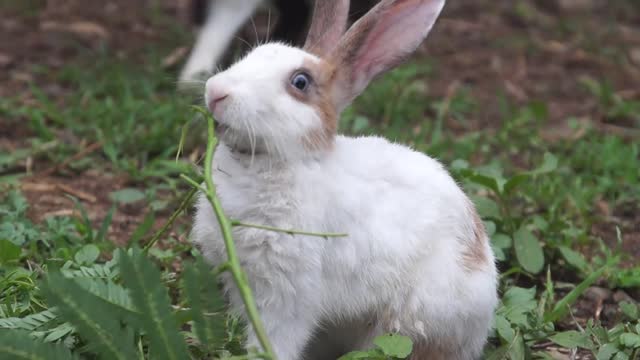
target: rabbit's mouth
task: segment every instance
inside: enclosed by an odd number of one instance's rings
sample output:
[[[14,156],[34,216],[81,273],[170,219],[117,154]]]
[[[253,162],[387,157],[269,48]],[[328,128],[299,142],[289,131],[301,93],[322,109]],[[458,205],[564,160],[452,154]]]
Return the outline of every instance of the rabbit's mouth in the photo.
[[[253,156],[266,153],[264,143],[261,139],[257,137],[253,139],[246,133],[239,131],[231,126],[222,123],[216,120],[215,125],[215,132],[218,138],[223,143],[235,153],[245,155],[253,155]]]
[[[223,124],[218,121],[215,121],[214,125],[215,133],[220,137],[224,135],[228,130],[229,128],[227,125]]]

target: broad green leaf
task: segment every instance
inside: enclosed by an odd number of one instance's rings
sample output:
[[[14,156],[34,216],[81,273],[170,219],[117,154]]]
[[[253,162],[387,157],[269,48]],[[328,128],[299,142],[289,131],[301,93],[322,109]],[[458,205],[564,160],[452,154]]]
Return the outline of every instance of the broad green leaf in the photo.
[[[478,196],[471,196],[471,198],[476,207],[477,210],[480,217],[485,218],[501,219],[499,208],[496,202],[486,197]]]
[[[526,173],[522,173],[512,176],[504,185],[504,193],[508,194],[512,191],[519,185],[525,181],[529,178],[530,178],[530,175]]]
[[[177,323],[171,308],[167,289],[162,283],[159,270],[151,262],[139,249],[134,248],[131,255],[120,250],[120,269],[122,274],[128,274],[123,279],[125,286],[129,291],[134,305],[140,314],[144,332],[148,335],[150,346],[150,351],[155,359],[166,360],[180,360],[188,358],[186,347],[183,337],[178,331]]]
[[[504,295],[502,301],[502,306],[499,308],[498,313],[506,318],[510,323],[519,325],[528,326],[527,323],[529,314],[536,309],[537,305],[535,298],[536,292],[536,288],[527,289],[516,287],[511,287]]]
[[[88,345],[106,358],[121,360],[135,359],[135,351],[133,345],[133,338],[126,337],[127,333],[122,329],[118,318],[113,316],[111,312],[105,310],[105,305],[102,300],[84,289],[73,280],[65,278],[59,273],[53,273],[48,276],[43,290],[50,304],[55,305],[61,315],[75,326],[80,336],[88,341]]]
[[[620,344],[628,348],[634,349],[636,348],[640,348],[640,335],[631,333],[625,333],[620,336],[619,340]]]
[[[56,344],[44,343],[40,341],[32,339],[27,332],[11,330],[0,330],[0,359],[25,360],[66,360],[74,358],[66,347],[61,344]]]
[[[607,334],[608,332],[608,336],[611,341],[616,341],[625,331],[625,324],[621,323],[618,324],[612,328],[608,329]]]
[[[503,296],[502,301],[505,307],[518,306],[525,306],[532,309],[535,308],[535,304],[536,288],[534,287],[528,289],[519,287],[512,287],[507,290]]]
[[[535,215],[532,219],[532,223],[536,229],[541,230],[539,231],[544,231],[548,229],[549,225],[548,221],[543,218],[543,217],[539,215]]]
[[[350,352],[337,359],[340,360],[361,360],[359,359],[366,360],[385,360],[388,358],[378,349],[374,349],[367,351],[358,351]]]
[[[512,238],[507,235],[501,233],[497,233],[499,234],[495,234],[491,239],[491,243],[495,246],[504,249],[508,248],[512,246]]]
[[[489,352],[486,357],[486,360],[507,360],[508,358],[509,344],[506,344],[496,349]]]
[[[494,254],[495,259],[500,262],[508,260],[507,259],[504,250],[492,244],[491,246]]]
[[[407,358],[411,353],[413,345],[411,339],[405,336],[400,335],[396,334],[389,334],[385,335],[379,336],[374,339],[374,344],[380,348],[385,355],[403,359]]]
[[[608,343],[606,344],[605,344],[601,347],[596,355],[596,359],[599,360],[610,360],[615,353],[619,351],[617,344],[612,343]]]
[[[21,253],[21,248],[17,245],[10,241],[6,239],[0,239],[0,264],[16,261],[20,259]]]
[[[626,353],[622,351],[618,351],[613,357],[612,360],[637,360],[635,359],[630,359],[629,355]]]
[[[558,164],[558,160],[556,156],[548,152],[544,154],[543,163],[536,169],[530,172],[530,174],[535,175],[539,175],[548,173],[553,171],[557,168]]]
[[[492,236],[495,234],[496,228],[496,224],[492,221],[483,221],[487,235],[491,237]]]
[[[195,332],[201,344],[202,344],[212,351],[222,346],[225,335],[225,318],[223,313],[224,307],[224,302],[218,290],[216,280],[214,275],[207,264],[199,257],[196,262],[186,266],[183,275],[183,284],[188,302],[191,308],[190,312],[194,323]]]
[[[467,177],[467,179],[479,185],[481,185],[495,192],[496,195],[500,195],[502,189],[497,180],[491,176],[483,175],[478,173],[472,172]]]
[[[515,332],[506,318],[500,315],[496,315],[494,319],[496,331],[505,342],[509,343],[513,341],[515,336]]]
[[[520,265],[528,272],[535,274],[539,273],[544,268],[544,254],[539,241],[529,230],[522,226],[514,235],[514,241],[516,256]]]
[[[453,170],[459,170],[468,169],[469,167],[469,162],[463,159],[457,159],[452,162],[451,161],[450,168]]]
[[[98,258],[100,254],[100,251],[98,247],[92,244],[87,244],[78,250],[75,255],[74,259],[78,264],[83,265],[90,265],[94,263]]]
[[[145,196],[143,192],[137,189],[133,188],[127,188],[110,193],[109,197],[110,197],[112,201],[119,203],[125,204],[132,203],[139,201],[145,198]]]
[[[582,254],[575,251],[569,248],[561,245],[558,249],[564,258],[567,262],[567,263],[584,272],[588,270],[589,266],[586,260]]]
[[[525,347],[524,340],[522,336],[523,335],[517,334],[512,343],[508,353],[511,360],[525,360]]]
[[[638,320],[640,315],[640,311],[639,306],[630,302],[622,302],[619,304],[620,308],[625,315],[634,320]]]
[[[356,116],[353,120],[351,131],[355,133],[359,133],[365,130],[370,126],[370,119],[364,116]]]
[[[549,340],[561,346],[568,348],[580,348],[589,349],[593,348],[593,344],[589,336],[587,333],[571,330],[569,331],[561,332],[549,337]]]

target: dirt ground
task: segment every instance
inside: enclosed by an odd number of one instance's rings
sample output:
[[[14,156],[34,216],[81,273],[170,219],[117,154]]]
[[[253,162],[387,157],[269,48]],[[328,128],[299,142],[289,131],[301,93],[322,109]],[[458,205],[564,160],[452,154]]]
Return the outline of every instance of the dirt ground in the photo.
[[[640,100],[640,12],[598,0],[548,0],[536,2],[537,8],[525,2],[472,0],[449,1],[441,20],[417,56],[437,64],[435,73],[428,85],[430,94],[435,97],[447,96],[455,87],[465,86],[480,105],[464,126],[454,122],[447,125],[460,131],[481,130],[489,131],[501,126],[497,94],[503,91],[513,101],[522,104],[534,99],[548,103],[550,118],[546,133],[549,141],[560,141],[573,133],[563,121],[570,115],[590,122],[604,131],[622,135],[634,134],[640,131],[619,119],[612,121],[599,113],[597,101],[577,81],[584,76],[608,80],[618,94],[624,98]],[[87,6],[84,0],[24,0],[31,5],[9,6],[0,7],[0,97],[17,95],[27,104],[36,102],[29,90],[29,83],[34,82],[61,106],[65,103],[66,90],[51,80],[57,70],[82,56],[86,49],[98,49],[105,45],[115,50],[115,56],[135,61],[140,58],[140,48],[148,43],[161,44],[165,41],[166,29],[150,20],[154,12],[171,15],[177,25],[189,26],[189,1],[143,1],[111,0]],[[85,202],[93,219],[103,218],[111,203],[106,194],[127,185],[128,179],[90,171],[72,177],[57,169],[46,176],[35,176],[23,184],[23,191],[33,205],[32,215],[37,221],[48,215],[68,212],[72,205],[66,195],[71,193]],[[20,147],[30,133],[16,121],[8,121],[0,115],[0,150],[9,151]],[[110,234],[121,241],[144,217],[145,207],[122,210],[114,220]],[[624,234],[627,250],[640,254],[639,220],[633,210],[622,217],[629,223]],[[30,164],[37,175],[50,168],[51,164]],[[31,70],[34,65],[46,66],[48,72],[35,74]],[[173,55],[184,54],[190,43],[174,50]],[[175,68],[167,69],[168,76],[175,76]]]

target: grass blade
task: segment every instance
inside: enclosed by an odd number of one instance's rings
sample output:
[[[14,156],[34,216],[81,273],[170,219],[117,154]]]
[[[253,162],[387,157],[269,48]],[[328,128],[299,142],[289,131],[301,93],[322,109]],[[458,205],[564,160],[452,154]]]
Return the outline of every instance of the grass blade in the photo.
[[[112,205],[103,221],[99,230],[96,237],[96,241],[100,242],[106,240],[106,236],[109,226],[111,225],[113,216],[116,208],[116,204],[114,202],[114,205]]]
[[[129,240],[129,244],[139,244],[141,238],[147,234],[152,227],[155,221],[155,215],[151,210],[145,217],[143,221],[134,231],[131,236]]]
[[[586,291],[588,287],[598,280],[611,265],[607,264],[592,273],[559,301],[555,305],[552,311],[544,316],[544,320],[548,322],[554,322],[560,319],[566,315],[571,305],[574,304],[578,297]]]

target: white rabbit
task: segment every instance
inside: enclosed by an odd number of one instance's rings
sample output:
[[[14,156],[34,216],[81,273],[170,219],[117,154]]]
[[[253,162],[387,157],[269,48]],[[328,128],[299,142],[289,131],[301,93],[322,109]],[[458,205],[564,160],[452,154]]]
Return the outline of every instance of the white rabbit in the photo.
[[[497,301],[497,272],[488,239],[472,203],[439,162],[423,154],[378,137],[353,138],[335,135],[340,113],[375,77],[399,64],[414,51],[430,31],[444,5],[445,0],[383,0],[345,32],[348,0],[319,0],[304,50],[273,42],[258,47],[233,66],[207,80],[205,101],[217,120],[221,144],[214,153],[214,179],[223,208],[229,217],[243,222],[305,231],[348,233],[347,237],[320,238],[238,227],[233,231],[238,253],[255,295],[257,305],[278,360],[333,359],[343,352],[370,347],[373,338],[388,331],[410,336],[415,341],[412,359],[447,360],[479,358],[486,340]],[[192,237],[213,264],[227,260],[218,224],[209,203],[202,197],[198,201]],[[243,304],[230,277],[224,277],[223,281],[235,310],[242,312]],[[259,347],[255,335],[249,330],[248,346]]]

